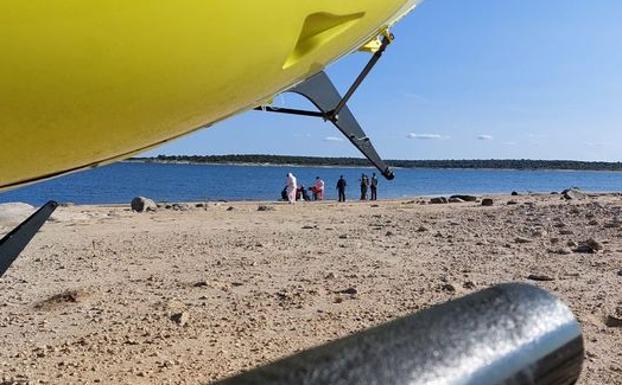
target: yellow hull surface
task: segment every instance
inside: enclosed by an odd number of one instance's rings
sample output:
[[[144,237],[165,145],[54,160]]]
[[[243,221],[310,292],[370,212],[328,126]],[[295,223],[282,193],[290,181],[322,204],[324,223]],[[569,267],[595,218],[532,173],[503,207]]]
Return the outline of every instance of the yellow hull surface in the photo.
[[[125,157],[267,101],[277,93],[318,72],[333,60],[360,47],[414,7],[417,0],[268,0],[264,1],[170,0],[155,1],[149,0],[0,0],[0,190]]]

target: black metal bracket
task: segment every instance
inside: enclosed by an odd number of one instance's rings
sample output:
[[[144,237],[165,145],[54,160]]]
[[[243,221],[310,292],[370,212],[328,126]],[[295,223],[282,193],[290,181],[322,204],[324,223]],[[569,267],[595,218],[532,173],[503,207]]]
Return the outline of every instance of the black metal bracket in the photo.
[[[0,240],[0,277],[2,277],[19,255],[32,239],[58,206],[58,203],[54,201],[49,201]]]
[[[392,35],[385,35],[379,48],[355,80],[343,97],[340,94],[326,73],[322,71],[286,91],[298,94],[308,99],[318,108],[319,112],[306,110],[258,106],[254,110],[304,116],[320,117],[336,126],[382,174],[386,178],[390,180],[394,178],[393,172],[377,153],[375,149],[348,107],[347,103],[378,61],[387,47],[392,41]]]

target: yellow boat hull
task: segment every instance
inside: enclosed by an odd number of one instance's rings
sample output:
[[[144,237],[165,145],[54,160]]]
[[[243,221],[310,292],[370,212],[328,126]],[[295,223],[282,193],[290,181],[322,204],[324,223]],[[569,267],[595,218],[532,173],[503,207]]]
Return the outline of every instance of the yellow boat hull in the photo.
[[[0,190],[125,157],[268,101],[272,96],[321,70],[332,61],[364,44],[414,6],[415,0],[297,0],[245,1],[187,0],[172,1],[70,0],[0,0]]]

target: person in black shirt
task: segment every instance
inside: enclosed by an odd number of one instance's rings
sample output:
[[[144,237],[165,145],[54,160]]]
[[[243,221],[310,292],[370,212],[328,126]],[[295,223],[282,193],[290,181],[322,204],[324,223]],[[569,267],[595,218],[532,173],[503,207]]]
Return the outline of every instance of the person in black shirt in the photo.
[[[344,202],[346,201],[346,197],[345,192],[347,184],[345,179],[344,178],[341,174],[340,178],[337,183],[338,197],[338,201],[340,202]]]
[[[369,181],[367,175],[363,174],[362,175],[360,182],[361,181],[360,189],[361,187],[361,200],[367,200],[367,192],[369,184]]]
[[[377,178],[375,173],[373,173],[370,183],[371,193],[371,200],[377,200],[377,194],[378,178]]]

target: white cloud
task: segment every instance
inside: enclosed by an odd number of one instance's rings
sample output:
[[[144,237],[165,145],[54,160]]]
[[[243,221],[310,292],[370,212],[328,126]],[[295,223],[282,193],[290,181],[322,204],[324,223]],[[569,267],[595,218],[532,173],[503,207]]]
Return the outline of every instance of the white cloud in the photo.
[[[422,134],[410,133],[406,136],[411,139],[426,140],[438,140],[447,139],[450,137],[437,134]]]
[[[345,139],[338,137],[328,136],[323,139],[323,140],[327,142],[343,142],[344,140]]]
[[[478,135],[477,138],[479,140],[485,141],[489,141],[494,139],[493,136],[484,134],[480,135]]]

